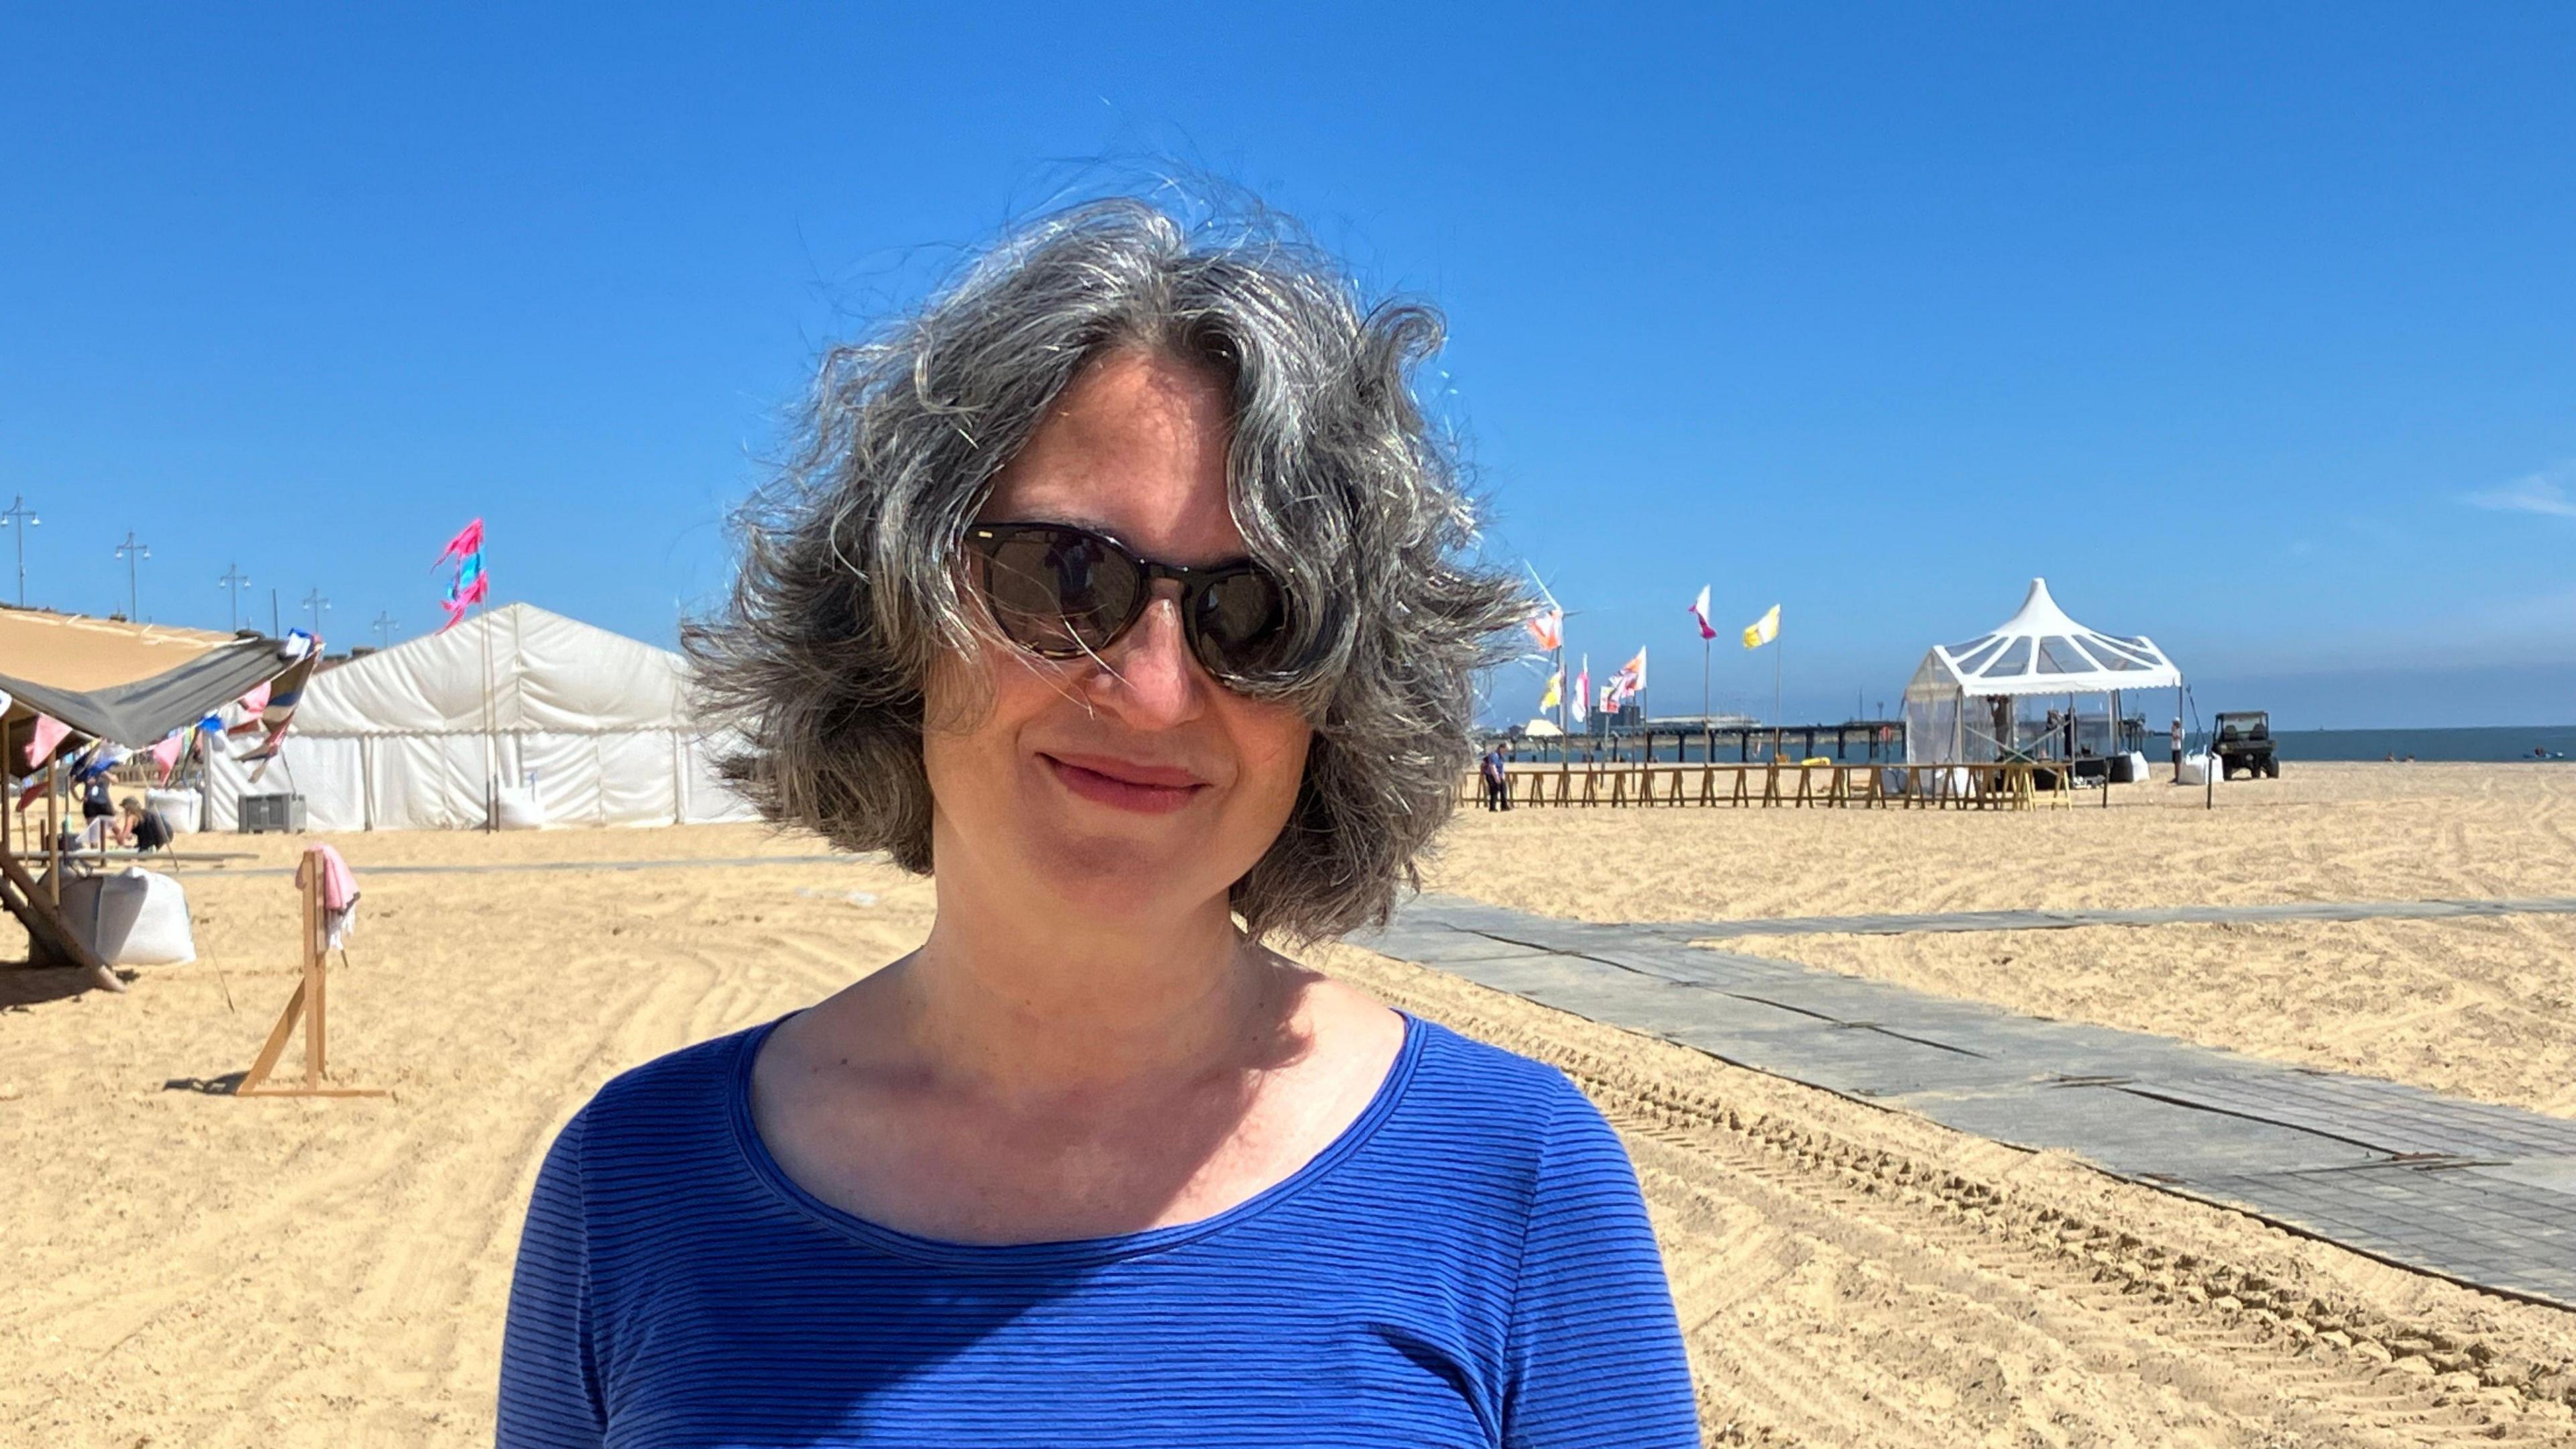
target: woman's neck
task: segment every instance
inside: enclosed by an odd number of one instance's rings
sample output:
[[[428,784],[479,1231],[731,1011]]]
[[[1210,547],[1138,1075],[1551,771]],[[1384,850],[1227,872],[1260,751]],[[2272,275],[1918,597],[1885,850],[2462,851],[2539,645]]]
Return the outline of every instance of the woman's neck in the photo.
[[[1049,903],[996,900],[964,880],[940,878],[938,915],[926,944],[902,965],[898,986],[907,1037],[945,1074],[1005,1098],[1079,1096],[1144,1083],[1236,1070],[1246,1061],[1270,1059],[1294,1002],[1286,973],[1259,968],[1269,957],[1241,937],[1222,898],[1190,911],[1115,921],[1070,917]]]

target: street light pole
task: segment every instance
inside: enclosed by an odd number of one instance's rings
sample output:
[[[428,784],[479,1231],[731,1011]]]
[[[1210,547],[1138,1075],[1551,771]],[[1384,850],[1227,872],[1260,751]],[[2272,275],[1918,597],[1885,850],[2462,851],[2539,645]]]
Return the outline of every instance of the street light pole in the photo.
[[[251,581],[249,577],[239,572],[237,564],[229,564],[227,573],[218,579],[219,586],[227,588],[232,630],[238,631],[238,600],[240,590]]]
[[[127,616],[130,622],[140,623],[139,604],[139,561],[151,557],[149,546],[138,541],[134,530],[129,529],[127,539],[116,548],[116,554],[129,563],[129,607]]]
[[[319,622],[320,614],[330,608],[330,601],[322,595],[317,586],[308,593],[307,599],[303,601],[312,622],[312,633],[317,641],[321,640],[322,633]]]
[[[382,610],[370,626],[379,634],[380,648],[390,647],[390,633],[398,625],[398,621]]]
[[[27,529],[40,525],[41,521],[24,503],[23,495],[17,495],[8,510],[0,510],[0,527],[15,526],[18,586],[18,604],[22,609],[26,604],[26,574],[24,558],[25,533]]]

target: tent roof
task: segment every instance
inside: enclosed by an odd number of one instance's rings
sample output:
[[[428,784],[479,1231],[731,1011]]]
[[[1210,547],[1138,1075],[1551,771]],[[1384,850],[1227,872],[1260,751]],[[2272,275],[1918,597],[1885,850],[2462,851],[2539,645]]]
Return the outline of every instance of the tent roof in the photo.
[[[514,603],[487,611],[452,628],[365,655],[317,675],[305,693],[294,727],[300,736],[480,733],[485,729],[487,669],[492,727],[502,732],[591,733],[690,726],[683,656],[531,605]]]
[[[135,747],[150,744],[282,672],[293,660],[278,640],[31,610],[0,608],[0,692],[10,696],[4,722],[10,745],[16,746],[39,711],[83,734]],[[22,767],[23,757],[12,753],[11,768]]]
[[[2044,579],[2034,578],[2022,606],[2009,620],[1972,641],[1930,649],[1906,690],[1909,700],[1961,693],[1977,697],[2068,694],[2176,687],[2182,676],[2170,659],[2148,637],[2114,635],[2088,628],[2065,614],[2049,593]]]

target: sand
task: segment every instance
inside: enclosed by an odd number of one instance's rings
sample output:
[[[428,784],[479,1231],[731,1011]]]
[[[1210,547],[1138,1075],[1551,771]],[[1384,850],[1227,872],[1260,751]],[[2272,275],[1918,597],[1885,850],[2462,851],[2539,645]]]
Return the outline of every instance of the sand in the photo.
[[[2108,810],[2091,790],[2069,797],[2085,803],[2016,813],[1704,808],[1465,810],[1444,836],[1428,885],[1583,920],[1689,920],[1889,912],[2576,894],[2576,769],[2565,765],[2292,764],[2278,781],[2235,781],[2219,786],[2215,811],[2202,810],[2202,789],[2158,784],[2115,788]]]
[[[603,1081],[627,1064],[803,1005],[909,947],[928,926],[929,887],[876,863],[369,876],[374,865],[796,856],[816,845],[731,827],[507,836],[391,835],[342,838],[368,893],[347,968],[333,976],[333,1064],[340,1079],[395,1090],[382,1100],[242,1100],[199,1089],[245,1066],[289,990],[294,891],[277,875],[190,873],[201,960],[138,972],[125,996],[66,995],[53,973],[0,972],[0,1206],[14,1226],[0,1260],[0,1442],[67,1446],[488,1444],[503,1305],[525,1195],[551,1133]],[[1389,1000],[1565,1067],[1602,1103],[1631,1143],[1668,1256],[1713,1442],[1875,1445],[2556,1443],[2576,1437],[2576,1316],[2451,1287],[2212,1209],[1721,1064],[1348,947],[1317,959]],[[1936,877],[1931,862],[1871,871],[1946,846],[2048,862],[2015,828],[2052,833],[2072,872],[2140,857],[2137,835],[2197,836],[2203,864],[2161,899],[2220,899],[2205,879],[2267,853],[2234,832],[2285,834],[2297,814],[2365,864],[2339,868],[2314,851],[2309,877],[2349,868],[2365,884],[2396,875],[2379,841],[2428,830],[2495,891],[2539,892],[2502,834],[2566,848],[2564,808],[2424,768],[2405,794],[2293,772],[2274,803],[2201,822],[2134,807],[2129,837],[2064,818],[1744,817],[1709,811],[1554,822],[1602,849],[1661,831],[1695,855],[1668,875],[1741,874],[1742,897],[1705,893],[1642,917],[2066,902],[2082,888],[2031,878],[2018,892]],[[1444,872],[1473,861],[1547,891],[1544,815],[1461,822]],[[1608,919],[1649,895],[1631,864],[1597,905],[1564,893],[1520,902]],[[1740,853],[1753,836],[1806,861],[1851,867],[1797,897],[1779,862]],[[266,838],[254,850],[270,867],[291,860],[293,842]],[[2219,995],[2224,984],[2187,976],[2184,994]]]
[[[2293,765],[2276,781],[2225,783],[2211,812],[2198,788],[2153,785],[2114,792],[2113,805],[1995,813],[1711,809],[1471,812],[1448,832],[1429,885],[1532,910],[1593,920],[1683,920],[1963,910],[2576,895],[2576,769],[2553,765]],[[1717,936],[1716,944],[2050,1016],[2159,1032],[2282,1060],[2390,1078],[2484,1099],[2576,1116],[2576,916],[2525,916],[2453,921],[2196,925],[1892,936]]]
[[[1731,948],[2000,1004],[2030,1014],[2153,1031],[2307,1066],[2370,1075],[2565,1116],[2576,1116],[2576,916],[2523,916],[2461,921],[2182,925],[2006,933],[1738,938],[1723,943]]]

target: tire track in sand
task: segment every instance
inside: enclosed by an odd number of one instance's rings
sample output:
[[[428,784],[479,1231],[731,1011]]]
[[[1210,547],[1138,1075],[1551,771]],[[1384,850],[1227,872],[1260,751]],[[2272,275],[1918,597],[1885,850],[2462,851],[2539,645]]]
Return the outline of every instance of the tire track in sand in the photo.
[[[2564,1331],[2563,1317],[2462,1293],[2500,1322],[2462,1326],[2459,1313],[2391,1311],[2282,1250],[2283,1236],[2239,1217],[2051,1164],[2080,1191],[2015,1171],[2037,1159],[1771,1080],[1402,963],[1344,948],[1330,965],[1394,1004],[1564,1069],[1627,1137],[1663,1241],[1700,1388],[1704,1427],[1713,1442],[1898,1445],[1935,1443],[2268,1444],[2569,1443],[2576,1420],[2576,1333],[2516,1332],[2534,1321]]]

